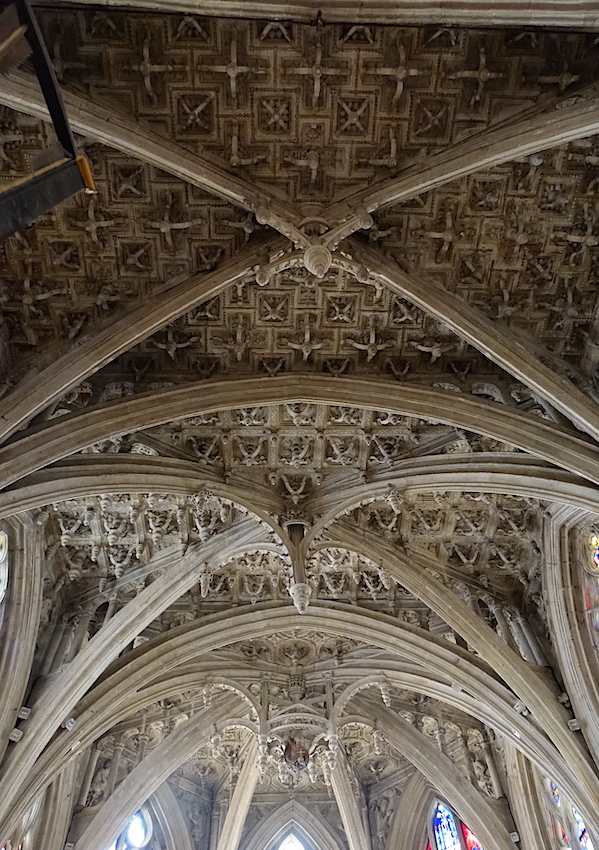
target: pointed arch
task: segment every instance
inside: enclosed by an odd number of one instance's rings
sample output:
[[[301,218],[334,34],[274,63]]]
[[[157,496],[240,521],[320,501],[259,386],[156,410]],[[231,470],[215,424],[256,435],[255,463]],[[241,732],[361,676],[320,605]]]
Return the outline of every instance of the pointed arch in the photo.
[[[37,640],[42,609],[43,577],[42,541],[40,531],[29,515],[7,519],[3,524],[9,540],[9,574],[8,587],[0,620],[0,679],[3,693],[0,702],[0,762],[9,744],[8,736],[17,723],[17,713],[24,700]]]
[[[581,741],[573,736],[566,723],[568,717],[547,682],[530,665],[509,648],[495,632],[471,611],[465,603],[454,594],[448,595],[447,588],[430,574],[430,566],[436,566],[435,559],[410,550],[409,555],[377,535],[360,528],[347,521],[340,521],[335,527],[339,536],[328,544],[343,548],[384,564],[389,573],[401,584],[430,607],[469,643],[519,696],[545,730],[560,751],[575,769],[591,795],[596,794],[596,775],[588,753]],[[426,574],[426,581],[421,580]]]
[[[339,515],[348,512],[363,502],[384,497],[392,489],[400,489],[407,497],[436,490],[444,491],[476,491],[529,497],[573,506],[583,511],[599,512],[599,488],[574,474],[518,453],[478,453],[466,455],[438,455],[412,458],[401,462],[392,473],[371,477],[371,481],[335,491],[318,489],[306,500],[306,511],[317,518],[309,533],[310,539],[316,536]],[[239,504],[269,523],[275,515],[284,512],[284,503],[273,489],[254,482],[250,496],[247,488],[232,482],[224,484],[221,476],[207,468],[199,468],[197,463],[180,458],[124,454],[108,455],[82,454],[55,463],[27,476],[0,493],[0,519],[41,507],[54,502],[108,493],[165,492],[175,495],[188,495],[207,488],[213,495]]]
[[[103,804],[88,824],[75,844],[75,850],[100,850],[111,846],[125,827],[128,820],[139,808],[182,763],[206,741],[213,725],[226,717],[239,706],[239,698],[227,693],[217,698],[210,707],[202,710],[178,728],[143,759],[121,783],[117,793],[113,793]]]
[[[74,710],[73,690],[78,691],[80,684],[73,668],[66,668],[64,675],[36,705],[29,721],[29,738],[5,761],[0,802],[4,809],[3,820],[20,817],[38,792],[48,784],[74,754],[73,735],[77,736],[78,746],[85,748],[100,734],[112,725],[110,720],[125,704],[131,708],[128,695],[146,685],[149,700],[159,697],[147,687],[164,670],[231,642],[264,636],[272,632],[297,625],[297,614],[292,606],[264,604],[240,609],[234,614],[210,615],[197,622],[170,631],[134,650],[111,665],[96,686],[77,706],[77,729],[72,733],[62,731],[47,748],[35,766],[35,775],[29,773],[38,755],[54,735],[59,719]],[[537,725],[513,711],[515,698],[481,660],[415,627],[400,623],[386,615],[354,609],[350,623],[342,604],[311,605],[302,619],[302,626],[363,640],[393,653],[399,652],[408,660],[433,670],[447,669],[450,682],[464,690],[467,697],[491,705],[495,720],[490,723],[511,740],[514,736],[535,762],[545,764],[580,804],[590,822],[596,809],[596,791],[585,789],[567,761],[562,759]],[[113,618],[119,628],[128,627],[129,614],[123,610]],[[160,584],[160,578],[138,596],[138,605],[144,606],[143,594]],[[92,666],[93,654],[84,659],[84,671]]]
[[[423,838],[426,831],[426,820],[436,799],[436,792],[420,771],[416,770],[408,781],[401,797],[392,821],[388,843],[389,848],[401,847],[401,850],[421,850],[426,842]]]
[[[186,821],[183,815],[178,801],[168,783],[164,782],[156,790],[148,801],[152,809],[164,836],[166,844],[166,850],[195,850],[189,832]]]
[[[25,476],[100,440],[161,424],[188,416],[252,405],[270,405],[294,402],[344,405],[426,418],[485,435],[512,445],[599,484],[599,449],[568,431],[532,416],[494,403],[432,389],[404,385],[388,381],[347,377],[334,378],[312,373],[289,373],[282,376],[203,381],[118,400],[62,417],[0,449],[0,487],[4,488]]]
[[[579,720],[585,741],[599,764],[599,684],[597,680],[598,660],[588,630],[583,601],[584,586],[583,547],[581,538],[590,518],[581,517],[576,514],[568,514],[559,522],[552,523],[545,531],[544,544],[547,566],[543,573],[544,589],[546,595],[548,628],[559,665],[575,716]]]
[[[360,712],[376,719],[381,730],[392,745],[415,766],[457,813],[462,820],[472,829],[483,843],[485,850],[510,850],[511,843],[507,829],[488,801],[471,784],[449,758],[443,753],[428,739],[397,713],[377,703],[368,703],[359,695],[355,700],[355,705],[359,707]]]
[[[224,483],[220,475],[193,462],[177,458],[129,454],[125,455],[87,455],[83,454],[39,471],[8,490],[0,492],[0,519],[60,501],[111,493],[141,493],[156,492],[174,495],[190,495],[206,489],[215,496],[232,502],[258,517],[268,525],[274,525],[273,516],[284,512],[284,503],[273,489],[255,482],[250,494],[247,487]]]
[[[267,818],[260,822],[249,832],[240,845],[239,850],[277,850],[278,845],[289,832],[294,832],[306,843],[311,850],[345,850],[344,845],[337,834],[315,807],[308,808],[297,800],[292,799],[271,813]]]

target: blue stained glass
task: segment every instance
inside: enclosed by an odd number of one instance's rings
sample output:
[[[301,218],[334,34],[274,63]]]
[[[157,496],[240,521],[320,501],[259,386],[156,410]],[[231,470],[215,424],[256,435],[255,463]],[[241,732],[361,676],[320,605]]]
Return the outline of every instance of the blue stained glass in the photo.
[[[560,793],[558,788],[556,784],[551,781],[550,783],[551,793],[554,801],[559,807],[560,803]]]
[[[457,829],[455,819],[451,813],[444,805],[439,804],[436,811],[433,824],[434,833],[437,850],[461,850],[461,845]]]
[[[579,812],[572,806],[572,811],[577,827],[577,835],[580,846],[586,850],[593,850],[593,846],[587,832],[585,824]]]

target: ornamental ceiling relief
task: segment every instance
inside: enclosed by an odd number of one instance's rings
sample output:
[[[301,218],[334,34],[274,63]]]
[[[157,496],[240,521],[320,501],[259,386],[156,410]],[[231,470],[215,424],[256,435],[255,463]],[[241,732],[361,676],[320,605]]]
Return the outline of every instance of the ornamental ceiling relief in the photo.
[[[147,148],[131,153],[80,132],[79,143],[91,161],[99,193],[70,200],[0,247],[0,394],[4,400],[63,355],[74,362],[100,335],[189,280],[190,291],[254,250],[259,258],[175,317],[156,323],[56,394],[37,419],[29,416],[16,440],[89,409],[101,418],[111,405],[168,388],[227,380],[319,374],[334,383],[355,379],[437,391],[440,399],[471,399],[553,428],[589,448],[591,442],[524,377],[502,368],[490,354],[483,331],[491,326],[591,401],[596,400],[599,136],[586,137],[514,158],[484,170],[468,169],[397,201],[361,207],[366,192],[413,174],[425,178],[429,162],[492,130],[547,113],[549,119],[595,95],[599,47],[593,35],[564,32],[295,23],[50,7],[39,10],[42,27],[62,87],[73,102],[87,101],[108,117],[124,116],[174,156],[170,170]],[[420,471],[542,462],[514,444],[439,419],[335,402],[284,401],[230,407],[106,435],[61,462],[96,472],[164,474],[164,487],[90,487],[90,495],[56,493],[32,512],[44,549],[43,601],[34,670],[44,677],[63,669],[110,621],[185,559],[207,552],[181,593],[142,627],[115,665],[238,609],[268,613],[297,602],[292,589],[301,583],[308,609],[359,612],[393,623],[422,640],[483,663],[475,647],[393,573],[389,550],[435,581],[535,669],[555,663],[547,616],[544,577],[546,531],[562,501],[493,487],[405,484]],[[288,799],[311,807],[344,847],[349,846],[332,773],[341,762],[374,850],[390,850],[400,798],[417,769],[368,716],[375,703],[393,711],[447,758],[478,796],[510,820],[504,739],[490,724],[400,678],[428,670],[399,648],[393,653],[354,638],[303,627],[299,625],[202,653],[179,668],[184,686],[161,680],[163,697],[129,705],[101,731],[82,809],[96,811],[140,763],[200,712],[230,697],[238,703],[167,779],[197,850],[210,841],[211,821],[223,823],[256,745],[259,774],[238,845],[243,850]],[[371,253],[477,312],[480,336],[474,341],[439,314],[382,283],[361,261]],[[0,121],[0,180],[23,176],[53,139],[45,122],[5,106]],[[239,185],[254,194],[246,204],[230,197]],[[461,689],[440,669],[435,686]],[[522,701],[511,707],[519,718],[530,714]]]

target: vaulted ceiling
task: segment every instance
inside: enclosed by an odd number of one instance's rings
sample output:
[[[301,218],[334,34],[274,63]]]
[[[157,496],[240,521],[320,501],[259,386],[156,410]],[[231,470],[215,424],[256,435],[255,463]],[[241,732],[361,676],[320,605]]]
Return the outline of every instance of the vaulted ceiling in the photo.
[[[417,789],[423,813],[434,787],[476,830],[487,850],[510,847],[508,832],[526,821],[513,778],[518,757],[557,777],[597,831],[598,696],[580,694],[593,654],[569,668],[564,636],[582,619],[575,604],[558,609],[570,528],[588,530],[596,521],[599,476],[597,276],[599,272],[599,41],[592,4],[533,4],[496,4],[486,29],[464,28],[476,3],[462,2],[443,25],[422,6],[417,27],[406,4],[365,4],[359,22],[346,23],[342,6],[318,16],[309,2],[294,5],[285,21],[259,1],[243,19],[223,0],[201,18],[180,3],[169,12],[69,3],[37,9],[71,122],[92,165],[98,194],[73,198],[1,246],[0,409],[0,518],[36,544],[37,600],[22,669],[10,687],[34,696],[22,744],[11,738],[0,777],[0,812],[12,837],[41,790],[92,744],[95,748],[72,784],[80,803],[70,833],[77,850],[107,847],[145,797],[174,793],[195,846],[205,847],[211,818],[221,832],[210,850],[252,850],[286,825],[288,795],[315,809],[312,840],[352,850],[393,848]],[[53,139],[36,82],[25,66],[0,85],[0,182],[24,176]],[[289,771],[284,743],[307,735],[313,760],[309,773]],[[550,14],[557,30],[530,28]],[[531,830],[523,847],[548,846]],[[77,719],[77,742],[59,724]],[[11,706],[0,717],[9,730],[16,721]],[[566,724],[582,717],[584,739]]]

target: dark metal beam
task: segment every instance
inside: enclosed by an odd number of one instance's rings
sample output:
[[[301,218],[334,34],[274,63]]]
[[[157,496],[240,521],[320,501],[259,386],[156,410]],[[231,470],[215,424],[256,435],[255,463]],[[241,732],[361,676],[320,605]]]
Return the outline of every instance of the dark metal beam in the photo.
[[[7,238],[15,232],[30,224],[58,204],[86,187],[77,159],[63,159],[30,177],[16,182],[7,189],[0,193],[0,241]]]

